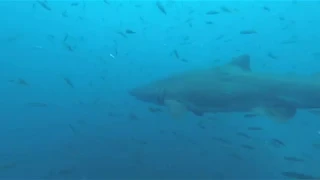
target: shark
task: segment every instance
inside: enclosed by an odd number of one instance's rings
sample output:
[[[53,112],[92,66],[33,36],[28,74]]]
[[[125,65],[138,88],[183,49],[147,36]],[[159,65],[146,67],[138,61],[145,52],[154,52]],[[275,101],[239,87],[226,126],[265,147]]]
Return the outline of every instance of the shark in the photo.
[[[188,112],[192,112],[195,116],[202,116],[207,113],[231,113],[235,112],[242,113],[255,113],[259,115],[263,115],[277,121],[285,122],[293,118],[299,109],[305,110],[316,109],[320,108],[320,74],[308,75],[298,75],[293,73],[283,74],[279,74],[263,72],[256,72],[251,70],[251,57],[247,54],[243,54],[232,58],[229,62],[219,66],[195,69],[172,75],[131,89],[127,92],[132,96],[141,101],[167,107],[171,115],[176,118],[182,116]]]

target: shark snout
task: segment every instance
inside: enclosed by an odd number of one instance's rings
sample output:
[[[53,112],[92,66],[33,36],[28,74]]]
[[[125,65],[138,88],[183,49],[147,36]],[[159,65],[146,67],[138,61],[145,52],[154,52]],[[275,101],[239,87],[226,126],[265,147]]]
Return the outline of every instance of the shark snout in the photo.
[[[143,91],[139,88],[132,88],[134,89],[130,89],[128,92],[128,94],[138,99],[140,99],[144,97],[145,95]]]
[[[133,96],[137,96],[137,91],[134,89],[130,89],[128,92],[129,95]]]
[[[157,97],[155,93],[151,90],[149,88],[143,87],[138,87],[136,88],[135,88],[128,90],[128,94],[134,97],[139,100],[147,102],[154,102]]]

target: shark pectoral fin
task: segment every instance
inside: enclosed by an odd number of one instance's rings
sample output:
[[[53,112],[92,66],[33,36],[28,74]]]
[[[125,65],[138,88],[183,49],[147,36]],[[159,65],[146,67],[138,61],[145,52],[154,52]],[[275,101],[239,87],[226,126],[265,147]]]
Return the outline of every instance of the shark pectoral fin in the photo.
[[[166,100],[164,102],[165,104],[168,108],[170,113],[174,118],[178,118],[185,114],[187,111],[186,107],[181,103],[175,100]]]
[[[295,107],[289,106],[273,106],[275,107],[270,107],[264,108],[264,111],[267,116],[277,121],[281,122],[285,122],[291,119],[295,116],[296,112],[297,111]]]
[[[244,54],[240,56],[238,56],[233,58],[231,62],[228,64],[236,67],[237,67],[244,71],[251,72],[250,57],[248,54]]]

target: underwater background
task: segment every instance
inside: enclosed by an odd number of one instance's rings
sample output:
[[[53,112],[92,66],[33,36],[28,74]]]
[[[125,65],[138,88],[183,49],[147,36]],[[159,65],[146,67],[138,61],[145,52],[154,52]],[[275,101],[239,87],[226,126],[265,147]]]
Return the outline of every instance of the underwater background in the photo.
[[[13,1],[5,0],[0,2],[1,15],[0,20],[0,97],[0,179],[225,179],[308,179],[320,177],[320,126],[319,113],[299,111],[292,121],[285,123],[277,123],[265,117],[247,116],[240,113],[226,113],[210,114],[200,117],[190,113],[183,120],[176,120],[167,113],[167,109],[138,101],[129,95],[128,91],[132,88],[170,75],[200,67],[213,67],[225,64],[233,57],[246,53],[251,56],[251,64],[253,71],[276,73],[310,74],[319,72],[320,66],[320,1],[153,1],[112,1],[106,0],[84,1],[80,0],[52,1],[48,0],[30,1]]]

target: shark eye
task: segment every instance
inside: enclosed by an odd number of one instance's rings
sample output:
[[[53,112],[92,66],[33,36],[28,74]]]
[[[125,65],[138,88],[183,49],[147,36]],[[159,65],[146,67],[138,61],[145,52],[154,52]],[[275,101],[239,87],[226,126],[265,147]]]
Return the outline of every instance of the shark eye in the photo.
[[[157,91],[160,91],[158,93],[157,100],[158,104],[164,104],[165,96],[166,93],[164,88],[161,88]]]

